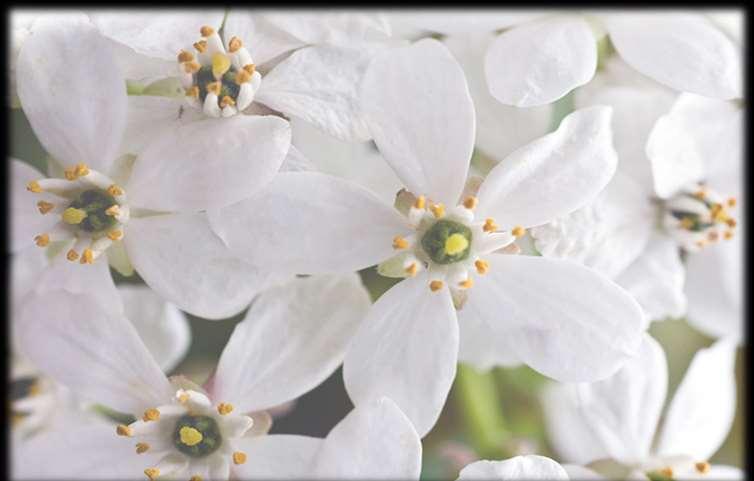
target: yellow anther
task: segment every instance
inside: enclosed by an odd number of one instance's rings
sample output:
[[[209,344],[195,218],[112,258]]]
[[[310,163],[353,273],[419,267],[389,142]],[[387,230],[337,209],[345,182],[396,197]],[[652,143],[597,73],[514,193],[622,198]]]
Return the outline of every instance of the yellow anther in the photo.
[[[44,201],[39,201],[37,204],[38,209],[41,214],[45,214],[52,210],[55,206],[52,203]]]
[[[471,278],[467,278],[466,280],[459,282],[459,287],[463,288],[464,289],[468,289],[472,287],[473,287],[473,279]]]
[[[149,450],[150,446],[148,443],[137,443],[136,446],[136,452],[137,454],[141,454]]]
[[[191,61],[189,62],[185,62],[183,65],[184,71],[187,73],[193,74],[197,72],[201,69],[201,64],[200,64],[196,61]]]
[[[199,88],[198,86],[193,86],[185,89],[185,96],[188,97],[194,98],[198,98],[200,93]]]
[[[416,199],[414,203],[414,207],[421,210],[425,209],[426,205],[426,200],[425,196],[421,195],[416,198]]]
[[[232,106],[236,103],[233,99],[232,97],[226,95],[221,99],[220,103],[220,107],[224,108],[224,107],[228,106]]]
[[[704,200],[706,197],[706,193],[704,190],[700,190],[692,194],[694,197],[700,200]]]
[[[86,248],[82,253],[80,261],[81,264],[93,264],[94,262],[94,254],[91,248]]]
[[[727,199],[727,203],[726,201],[728,207],[735,207],[737,203],[737,199],[735,197],[731,197]]]
[[[49,235],[47,234],[41,234],[34,237],[35,244],[40,247],[45,247],[49,245],[50,239]]]
[[[132,428],[128,426],[121,424],[116,427],[116,432],[118,436],[132,437],[134,433]]]
[[[714,231],[710,231],[707,236],[707,239],[711,242],[715,242],[719,239],[719,235],[718,232]]]
[[[438,280],[434,280],[430,282],[429,287],[431,291],[436,292],[440,290],[444,285],[443,281]]]
[[[229,53],[233,53],[239,50],[243,45],[242,41],[238,38],[238,37],[234,36],[230,39],[229,44]]]
[[[63,212],[62,217],[63,222],[70,225],[77,225],[81,223],[88,215],[86,211],[72,207],[69,207]]]
[[[672,468],[668,467],[666,467],[661,469],[660,468],[659,473],[662,475],[669,478],[672,478],[674,473]]]
[[[409,266],[405,268],[405,270],[408,275],[412,277],[416,275],[418,271],[418,267],[417,263],[413,262]]]
[[[123,237],[123,233],[120,229],[115,229],[110,231],[106,234],[109,239],[115,241],[119,240]]]
[[[251,74],[245,70],[241,69],[236,73],[235,82],[236,84],[241,85],[244,83],[248,82],[251,80],[252,74]]]
[[[696,464],[695,462],[695,467],[696,471],[702,474],[706,474],[710,471],[711,467],[710,463],[706,462],[697,462]]]
[[[202,481],[202,477],[198,475],[195,475],[191,477],[189,481]]]
[[[719,222],[725,222],[729,218],[725,210],[723,205],[718,203],[714,203],[710,209],[710,213],[714,221]]]
[[[29,388],[28,395],[31,397],[39,395],[41,393],[41,389],[39,380],[35,380]]]
[[[443,204],[439,203],[435,204],[432,204],[429,209],[436,218],[440,218],[444,216],[445,214],[445,209]]]
[[[479,259],[474,262],[477,272],[482,275],[488,272],[489,269],[489,265],[486,261]]]
[[[71,249],[67,252],[66,257],[67,259],[72,262],[76,261],[79,257],[79,254],[73,249]]]
[[[64,175],[67,180],[72,181],[76,180],[78,178],[75,171],[75,167],[71,167],[73,168],[65,169],[64,171]]]
[[[205,40],[201,40],[194,43],[193,46],[199,53],[203,53],[206,52],[207,48],[207,41]]]
[[[700,248],[704,248],[706,245],[705,241],[704,240],[700,240],[696,242],[695,245]]]
[[[28,191],[35,193],[39,193],[43,192],[43,190],[39,184],[38,181],[32,181],[28,183],[26,187]]]
[[[155,421],[159,420],[160,416],[160,412],[158,409],[154,408],[149,408],[144,412],[142,420],[146,422],[151,421]]]
[[[243,70],[247,71],[250,75],[253,75],[255,71],[255,64],[251,63],[252,64],[247,64],[242,67],[243,69]]]
[[[401,236],[397,236],[393,238],[392,245],[394,249],[405,249],[409,246],[409,242]]]
[[[208,93],[214,93],[215,95],[219,95],[221,88],[221,82],[211,82],[206,85],[206,89]]]
[[[680,227],[687,230],[693,228],[694,224],[694,220],[692,218],[688,217],[683,217],[680,221]]]
[[[519,238],[525,235],[526,231],[523,227],[519,226],[515,226],[511,231],[511,234],[515,236],[517,238]]]
[[[120,208],[118,204],[115,204],[105,210],[106,215],[114,217],[120,214]]]
[[[190,52],[183,50],[181,50],[178,55],[178,62],[182,63],[185,62],[189,62],[194,60],[194,55]]]
[[[487,218],[483,226],[483,231],[486,232],[490,233],[494,232],[498,230],[498,226],[492,218]]]
[[[737,224],[736,220],[732,218],[728,218],[725,222],[726,225],[731,228],[735,228]]]
[[[123,195],[124,193],[123,189],[116,185],[117,184],[112,184],[106,190],[109,195],[114,196],[114,197]]]
[[[86,164],[82,163],[78,163],[75,167],[75,172],[77,177],[87,176],[90,172],[90,170]]]
[[[468,239],[462,234],[458,233],[454,233],[448,237],[445,241],[444,250],[445,254],[450,255],[455,255],[460,253],[467,249],[469,245]]]
[[[155,480],[160,474],[160,470],[157,468],[148,468],[144,470],[144,473],[149,479],[151,481]]]
[[[470,210],[474,209],[477,206],[478,202],[477,198],[473,196],[470,196],[465,199],[463,203],[464,207]]]
[[[247,455],[243,452],[239,451],[235,451],[232,456],[234,464],[238,465],[243,464],[245,463],[247,459]]]
[[[732,231],[725,231],[723,235],[724,239],[727,240],[731,240],[734,236],[734,232]]]
[[[226,415],[232,412],[234,408],[232,404],[228,403],[220,403],[217,408],[219,414],[224,415]]]
[[[200,29],[200,34],[204,37],[208,37],[212,35],[215,31],[212,27],[208,26],[202,26]]]
[[[217,79],[221,78],[231,67],[231,62],[230,58],[226,55],[218,52],[212,55],[212,70],[213,76]]]
[[[188,402],[190,398],[189,394],[184,392],[179,395],[178,398],[179,403],[184,404]]]
[[[188,446],[193,446],[202,442],[203,436],[201,432],[194,428],[187,426],[183,426],[179,432],[180,438],[180,442]]]

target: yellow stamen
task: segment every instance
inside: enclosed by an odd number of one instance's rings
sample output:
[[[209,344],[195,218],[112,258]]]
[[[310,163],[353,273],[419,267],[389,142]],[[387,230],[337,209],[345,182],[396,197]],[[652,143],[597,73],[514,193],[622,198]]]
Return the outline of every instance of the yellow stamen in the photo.
[[[737,199],[735,197],[731,197],[727,199],[727,205],[730,207],[735,207],[737,203]]]
[[[37,204],[38,209],[40,213],[44,215],[50,211],[55,208],[54,204],[44,201],[39,201]]]
[[[145,443],[137,443],[136,446],[136,452],[137,454],[141,454],[149,450],[150,446],[149,444]]]
[[[218,52],[212,55],[212,69],[213,75],[217,80],[221,77],[229,70],[231,66],[231,62],[230,58],[226,55]]]
[[[184,71],[187,73],[193,74],[197,72],[201,69],[201,64],[200,64],[196,61],[191,61],[189,62],[185,62],[183,65]]]
[[[77,260],[79,258],[79,254],[73,249],[70,249],[67,253],[66,257],[69,261],[73,262]]]
[[[206,52],[207,48],[207,41],[205,40],[201,40],[194,43],[193,46],[199,53],[203,53]]]
[[[41,393],[41,389],[40,385],[39,380],[35,380],[32,384],[29,389],[29,396],[31,397],[39,395]]]
[[[232,404],[228,403],[220,403],[217,408],[219,414],[224,415],[226,415],[232,412],[234,408]]]
[[[178,396],[178,401],[182,404],[183,404],[187,403],[190,397],[187,393],[184,392]]]
[[[433,215],[437,218],[442,218],[445,214],[445,209],[443,204],[439,203],[435,204],[431,204],[430,209]]]
[[[250,73],[245,70],[241,69],[236,73],[235,82],[236,84],[241,85],[245,83],[250,81],[252,76]]]
[[[734,236],[734,232],[732,231],[725,231],[723,236],[725,240],[729,240],[733,238]]]
[[[115,184],[111,184],[107,189],[107,193],[112,196],[117,197],[115,196],[120,196],[124,194],[124,192],[120,187]]]
[[[219,95],[221,88],[221,83],[219,82],[211,82],[206,85],[206,89],[208,93],[214,93],[215,95]]]
[[[460,253],[467,249],[469,245],[468,239],[463,235],[459,233],[454,233],[447,238],[445,242],[444,249],[445,254],[450,255],[455,255]]]
[[[191,477],[189,481],[202,481],[202,477],[198,475],[195,475]]]
[[[118,436],[132,437],[134,433],[132,428],[128,426],[121,424],[116,427],[116,432]]]
[[[702,474],[705,474],[709,472],[711,468],[711,465],[707,462],[697,462],[696,464],[695,462],[695,467],[696,471]]]
[[[62,217],[63,222],[70,225],[77,225],[81,223],[88,215],[86,211],[72,207],[69,207],[63,212]]]
[[[91,172],[90,171],[87,165],[83,163],[78,163],[75,167],[75,172],[77,177],[82,177],[87,175]]]
[[[105,210],[106,215],[114,217],[120,214],[120,210],[119,205],[115,204]]]
[[[704,190],[700,190],[692,194],[694,197],[700,200],[704,200],[706,196],[706,192]]]
[[[178,62],[182,63],[185,62],[189,62],[194,60],[194,55],[190,52],[184,51],[186,50],[181,50],[178,55]]]
[[[480,259],[475,261],[475,263],[474,263],[478,273],[482,275],[488,272],[489,268],[489,264],[485,261]]]
[[[197,86],[193,86],[185,89],[185,93],[186,97],[197,98],[199,97],[199,92],[200,94],[199,87]]]
[[[159,420],[160,416],[160,412],[158,409],[154,408],[150,408],[145,411],[142,419],[146,422],[151,421],[155,421]]]
[[[243,464],[245,463],[247,459],[247,455],[243,452],[239,451],[235,451],[232,456],[234,464],[238,465]]]
[[[39,193],[43,192],[43,190],[39,184],[38,181],[32,181],[28,183],[26,187],[28,191],[35,193]]]
[[[405,269],[408,275],[412,277],[416,275],[418,271],[418,266],[416,262],[412,263],[407,267]]]
[[[220,107],[225,108],[223,107],[230,106],[234,106],[236,102],[234,101],[232,97],[226,95],[221,99],[220,103]]]
[[[202,433],[196,429],[188,426],[183,426],[179,432],[180,438],[180,442],[188,446],[193,446],[200,443],[203,439]]]
[[[76,180],[77,176],[75,171],[75,167],[67,169],[64,170],[64,175],[67,180],[72,181]]]
[[[235,36],[230,39],[229,44],[229,53],[233,53],[239,50],[243,45],[242,41],[237,37]]]
[[[703,248],[707,245],[706,244],[703,240],[700,240],[695,243],[697,247],[702,248]]]
[[[731,228],[735,228],[737,224],[736,220],[732,218],[728,218],[725,222],[726,225]]]
[[[473,279],[471,278],[467,278],[466,280],[459,282],[459,286],[464,289],[468,289],[472,287],[473,287]]]
[[[123,236],[123,232],[119,229],[115,229],[110,231],[106,234],[108,238],[114,241],[120,240]]]
[[[684,229],[690,229],[694,226],[694,222],[692,218],[688,217],[683,217],[680,221],[680,227]]]
[[[151,481],[155,480],[160,474],[160,470],[157,468],[148,468],[144,470],[144,473],[149,479]]]
[[[204,37],[208,37],[212,35],[215,31],[212,27],[208,26],[202,26],[200,30],[200,34]]]
[[[393,238],[392,245],[393,248],[398,250],[399,249],[406,249],[409,245],[408,241],[402,237],[401,236],[397,236]]]
[[[421,195],[416,198],[416,199],[414,203],[414,207],[421,210],[425,209],[426,205],[426,200],[425,196]]]
[[[434,280],[430,282],[429,287],[432,292],[436,292],[440,290],[444,285],[443,281],[438,280]]]
[[[526,231],[523,227],[519,226],[515,226],[511,231],[511,234],[515,236],[517,238],[519,238],[525,235]]]
[[[255,64],[251,63],[243,66],[243,70],[247,71],[250,75],[253,75],[255,71]]]
[[[487,218],[483,226],[483,231],[489,233],[494,232],[498,230],[498,226],[495,222],[493,218]]]
[[[35,244],[40,247],[45,247],[49,245],[50,239],[49,235],[47,234],[41,234],[34,237]]]
[[[94,254],[92,250],[93,249],[87,248],[82,252],[82,254],[80,262],[82,264],[93,264],[94,262]]]
[[[674,473],[672,469],[673,468],[667,467],[664,468],[659,470],[660,474],[666,477],[671,478],[672,478]]]
[[[473,196],[470,196],[465,199],[463,203],[464,207],[470,210],[474,209],[477,206],[478,202],[477,198]]]
[[[708,240],[711,242],[715,242],[719,239],[719,235],[718,232],[714,231],[710,231],[707,236]]]

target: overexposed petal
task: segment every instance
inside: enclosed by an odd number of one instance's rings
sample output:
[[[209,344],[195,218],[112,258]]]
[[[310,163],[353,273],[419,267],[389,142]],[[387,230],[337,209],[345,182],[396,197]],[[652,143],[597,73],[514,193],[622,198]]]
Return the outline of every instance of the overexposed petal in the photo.
[[[232,468],[238,479],[258,479],[262,480],[275,479],[297,479],[311,476],[312,463],[317,452],[323,443],[321,439],[306,436],[273,434],[260,436],[246,437],[233,441],[234,448],[248,454],[252,459],[245,463]]]
[[[381,296],[371,309],[353,339],[346,354],[343,373],[346,390],[356,406],[386,396],[390,397],[413,422],[421,436],[426,435],[435,424],[443,407],[455,374],[458,351],[458,323],[449,291],[445,289],[435,292],[429,291],[427,275],[421,275],[400,282]]]
[[[566,480],[570,479],[564,468],[557,462],[547,457],[536,455],[523,455],[500,461],[493,461],[483,460],[472,463],[463,468],[459,474],[458,480],[517,480],[522,479],[559,480]]]
[[[416,195],[424,194],[437,202],[455,206],[464,186],[473,148],[475,127],[474,108],[462,70],[445,46],[437,41],[427,38],[408,47],[393,49],[373,61],[367,72],[362,93],[362,103],[368,127],[380,151],[407,188]]]

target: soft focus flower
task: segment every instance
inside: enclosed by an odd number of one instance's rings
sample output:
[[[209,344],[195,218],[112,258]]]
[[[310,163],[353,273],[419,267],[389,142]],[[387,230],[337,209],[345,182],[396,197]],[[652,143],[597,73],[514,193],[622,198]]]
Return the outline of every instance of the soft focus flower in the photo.
[[[536,479],[547,480],[592,479],[605,479],[589,469],[574,465],[561,465],[552,459],[538,455],[524,455],[500,461],[493,461],[483,460],[472,463],[463,468],[459,474],[458,480],[496,480],[500,481],[515,480],[532,480]]]

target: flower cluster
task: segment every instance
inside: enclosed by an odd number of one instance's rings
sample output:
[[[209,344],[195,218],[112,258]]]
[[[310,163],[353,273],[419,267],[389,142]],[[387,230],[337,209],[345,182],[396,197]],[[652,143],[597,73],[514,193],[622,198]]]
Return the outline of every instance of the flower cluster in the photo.
[[[743,117],[741,19],[735,12],[535,11],[270,12],[237,9],[172,11],[13,11],[8,101],[29,128],[10,158],[12,367],[11,371],[12,478],[237,480],[242,479],[419,479],[420,475],[480,479],[743,479],[741,469],[711,460],[729,434],[736,411],[735,358],[742,342]],[[333,375],[342,380],[351,410],[313,404],[307,418],[336,417],[323,431],[274,426]],[[682,318],[708,338],[691,362],[663,415],[674,347],[657,341],[657,326],[688,334]],[[498,429],[506,412],[495,390],[519,389],[529,420]],[[454,428],[447,402],[452,387],[466,428],[464,441],[434,441]],[[547,382],[502,382],[516,371]]]

